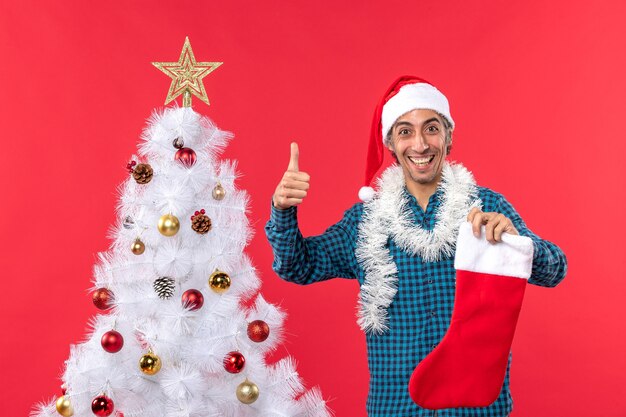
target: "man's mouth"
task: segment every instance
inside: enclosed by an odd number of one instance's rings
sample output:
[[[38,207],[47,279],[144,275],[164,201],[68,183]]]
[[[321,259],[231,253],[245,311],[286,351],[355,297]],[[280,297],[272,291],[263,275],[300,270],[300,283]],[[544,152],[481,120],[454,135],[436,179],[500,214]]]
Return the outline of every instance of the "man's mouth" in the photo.
[[[423,156],[424,157],[410,156],[406,157],[415,165],[420,168],[426,167],[427,166],[431,163],[435,156],[434,153],[433,155]]]

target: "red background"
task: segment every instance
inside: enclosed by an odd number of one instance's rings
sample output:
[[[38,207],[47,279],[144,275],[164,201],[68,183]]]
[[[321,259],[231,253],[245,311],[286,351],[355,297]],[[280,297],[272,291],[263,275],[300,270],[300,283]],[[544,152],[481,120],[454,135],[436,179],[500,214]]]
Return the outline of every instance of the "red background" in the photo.
[[[211,107],[195,100],[195,108],[237,135],[225,155],[240,160],[241,186],[252,196],[250,216],[257,233],[248,250],[262,275],[264,297],[288,310],[287,340],[278,354],[293,354],[308,385],[319,385],[337,416],[364,416],[368,381],[364,337],[355,324],[356,282],[338,279],[305,288],[283,282],[271,272],[271,251],[261,231],[269,213],[270,196],[288,163],[290,140],[298,140],[301,150],[300,167],[312,175],[311,193],[299,213],[304,234],[320,233],[354,203],[362,179],[371,114],[379,96],[399,74],[417,74],[437,84],[449,97],[457,127],[452,157],[472,169],[479,183],[504,193],[536,233],[561,245],[569,259],[569,274],[555,290],[529,286],[513,347],[512,390],[515,401],[514,417],[581,416],[626,416],[624,308],[624,152],[623,105],[625,94],[625,2],[536,1],[426,2],[353,2],[337,0],[312,2],[242,1],[110,2],[2,2],[0,6],[0,60],[2,149],[0,153],[1,285],[0,306],[2,415],[26,415],[33,403],[59,394],[59,375],[72,343],[82,341],[89,317],[96,313],[87,294],[96,252],[108,249],[107,230],[114,221],[115,188],[126,177],[125,165],[152,110],[163,103],[170,80],[149,64],[153,61],[176,61],[187,34],[198,60],[225,62],[205,79]]]

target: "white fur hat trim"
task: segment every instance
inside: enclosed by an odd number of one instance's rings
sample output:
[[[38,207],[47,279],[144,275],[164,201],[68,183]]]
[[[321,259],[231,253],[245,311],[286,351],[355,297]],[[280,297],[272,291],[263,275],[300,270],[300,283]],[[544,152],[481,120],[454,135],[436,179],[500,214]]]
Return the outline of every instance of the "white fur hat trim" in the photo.
[[[390,98],[385,104],[382,111],[382,133],[383,143],[390,129],[399,117],[408,112],[417,109],[428,109],[433,110],[445,116],[454,128],[454,122],[450,114],[449,103],[447,99],[438,89],[431,85],[426,83],[416,83],[414,84],[408,84],[400,88],[397,94]]]

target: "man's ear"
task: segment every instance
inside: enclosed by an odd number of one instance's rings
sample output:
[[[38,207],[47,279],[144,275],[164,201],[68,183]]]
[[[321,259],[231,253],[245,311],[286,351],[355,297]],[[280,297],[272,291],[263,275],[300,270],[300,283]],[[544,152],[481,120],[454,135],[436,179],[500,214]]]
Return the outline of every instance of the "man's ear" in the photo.
[[[389,139],[385,141],[384,147],[390,151],[392,153],[394,153],[394,149],[393,144],[391,136]]]
[[[450,131],[449,143],[446,147],[446,155],[448,155],[451,153],[453,140],[453,130]]]

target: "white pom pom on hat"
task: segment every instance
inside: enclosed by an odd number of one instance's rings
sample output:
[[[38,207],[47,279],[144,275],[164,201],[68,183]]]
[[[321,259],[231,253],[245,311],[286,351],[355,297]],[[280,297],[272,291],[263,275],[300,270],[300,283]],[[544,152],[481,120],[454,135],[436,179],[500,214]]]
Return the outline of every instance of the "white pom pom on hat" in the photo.
[[[454,128],[454,122],[451,116],[447,98],[429,82],[416,76],[401,76],[390,86],[378,104],[373,117],[367,156],[364,185],[359,192],[359,198],[363,201],[367,201],[374,197],[374,191],[370,186],[371,182],[384,161],[384,140],[392,126],[399,117],[408,112],[417,109],[431,109],[446,117]]]
[[[365,186],[361,187],[358,193],[359,199],[362,201],[367,201],[371,200],[374,196],[375,195],[375,191],[372,187],[368,186]]]

